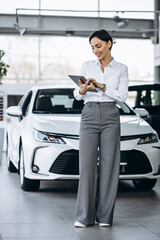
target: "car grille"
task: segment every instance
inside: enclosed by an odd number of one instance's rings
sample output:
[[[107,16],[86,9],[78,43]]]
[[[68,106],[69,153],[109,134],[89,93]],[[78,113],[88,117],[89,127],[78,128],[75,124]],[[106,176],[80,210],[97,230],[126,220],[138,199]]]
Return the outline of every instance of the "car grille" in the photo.
[[[121,151],[120,173],[122,175],[142,174],[146,174],[152,171],[152,168],[149,161],[147,157],[143,152],[135,150],[130,150],[132,151]],[[58,174],[69,175],[78,175],[79,173],[79,152],[76,150],[70,150],[64,152],[60,154],[52,165],[49,171],[49,172]]]
[[[132,151],[121,151],[121,155],[120,170],[120,174],[123,175],[146,174],[152,172],[152,168],[148,158],[147,157],[143,152],[135,150],[130,150]]]
[[[51,167],[49,171],[49,172],[58,174],[73,175],[78,175],[79,173],[79,151],[75,150],[69,150],[64,152],[59,155]]]

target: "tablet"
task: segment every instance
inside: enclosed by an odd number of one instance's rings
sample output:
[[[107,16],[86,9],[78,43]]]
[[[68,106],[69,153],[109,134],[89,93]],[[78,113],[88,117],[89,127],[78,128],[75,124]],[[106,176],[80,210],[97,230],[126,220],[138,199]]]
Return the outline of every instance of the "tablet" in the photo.
[[[79,87],[80,85],[79,80],[81,80],[83,84],[87,81],[85,77],[81,75],[68,75]],[[95,89],[91,90],[88,91],[95,92],[99,92]]]

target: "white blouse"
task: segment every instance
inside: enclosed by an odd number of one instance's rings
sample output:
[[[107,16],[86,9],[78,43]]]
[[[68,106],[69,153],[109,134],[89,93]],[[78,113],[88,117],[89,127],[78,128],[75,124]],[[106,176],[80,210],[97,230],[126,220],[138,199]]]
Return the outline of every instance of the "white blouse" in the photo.
[[[104,92],[101,90],[97,88],[98,92],[86,92],[86,94],[82,96],[79,92],[79,87],[77,87],[74,91],[74,96],[77,100],[81,100],[83,99],[85,103],[90,101],[101,102],[117,101],[116,100],[123,102],[127,99],[128,93],[128,71],[127,66],[121,63],[117,62],[113,58],[111,62],[104,68],[104,74],[101,69],[101,65],[98,59],[91,61],[84,62],[81,69],[81,75],[83,75],[86,79],[90,78],[94,78],[97,82],[106,84],[106,91]]]

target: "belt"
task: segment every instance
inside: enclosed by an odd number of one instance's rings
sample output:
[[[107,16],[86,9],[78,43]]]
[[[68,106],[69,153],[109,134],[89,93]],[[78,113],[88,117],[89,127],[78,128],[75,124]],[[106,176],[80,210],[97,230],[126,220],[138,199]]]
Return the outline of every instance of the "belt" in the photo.
[[[88,102],[84,105],[92,106],[93,105],[101,105],[114,106],[116,103],[113,101],[109,101],[107,102]]]

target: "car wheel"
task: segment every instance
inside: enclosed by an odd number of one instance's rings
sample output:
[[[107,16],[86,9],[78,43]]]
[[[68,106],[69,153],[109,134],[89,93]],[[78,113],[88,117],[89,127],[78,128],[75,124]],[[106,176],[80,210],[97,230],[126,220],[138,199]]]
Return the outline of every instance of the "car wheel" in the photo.
[[[141,190],[151,190],[155,185],[157,181],[157,179],[136,179],[132,180],[134,185],[136,188],[136,189]]]
[[[21,188],[25,191],[38,191],[40,186],[40,180],[35,180],[29,179],[25,177],[25,172],[24,157],[23,149],[21,146],[20,153],[20,162],[19,166],[20,180]]]
[[[17,172],[18,170],[17,169],[11,161],[10,158],[8,148],[8,139],[7,141],[7,145],[6,154],[7,164],[7,168],[9,172]]]

